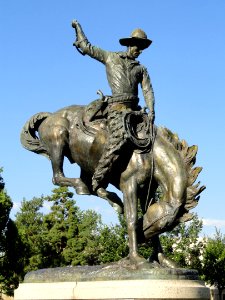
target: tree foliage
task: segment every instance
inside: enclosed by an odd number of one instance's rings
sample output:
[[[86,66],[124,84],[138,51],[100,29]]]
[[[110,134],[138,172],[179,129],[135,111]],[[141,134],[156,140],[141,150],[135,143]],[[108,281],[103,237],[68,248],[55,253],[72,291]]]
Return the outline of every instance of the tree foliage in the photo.
[[[222,299],[222,292],[225,288],[225,236],[223,236],[217,229],[214,237],[209,239],[206,245],[204,252],[203,264],[202,271],[203,275],[203,279],[207,282],[212,286],[216,286],[218,288],[220,299]]]
[[[114,261],[122,258],[126,254],[127,248],[124,238],[125,234],[123,228],[118,225],[113,226],[103,225],[101,220],[101,216],[92,210],[83,211],[77,206],[72,193],[65,187],[61,187],[53,190],[52,195],[46,197],[34,198],[29,201],[23,199],[20,211],[16,214],[16,223],[22,240],[25,245],[26,250],[24,254],[24,273],[35,269],[73,265],[94,265]],[[50,211],[45,214],[41,211],[46,201],[51,204]]]
[[[43,245],[43,226],[42,228],[43,220],[43,213],[39,211],[42,208],[44,199],[42,198],[44,197],[38,198],[35,197],[29,201],[23,199],[20,210],[16,215],[16,220],[15,220],[21,240],[22,240],[24,247],[23,259],[24,265],[23,276],[27,271],[35,270],[43,266],[42,261],[42,254],[40,250]]]
[[[7,224],[9,220],[9,215],[13,204],[10,198],[7,194],[4,189],[4,183],[1,174],[2,169],[0,169],[0,252],[2,252],[2,247],[4,247],[5,235],[5,231],[7,227]]]
[[[105,263],[114,262],[119,260],[127,256],[129,251],[128,250],[128,243],[127,230],[126,226],[125,219],[123,216],[119,215],[119,224],[108,226],[110,225],[104,225],[101,230],[100,233],[100,240],[99,238],[101,253],[100,251],[99,259],[101,263]]]
[[[18,286],[20,275],[23,268],[22,259],[23,245],[19,237],[17,229],[14,222],[10,219],[10,212],[13,205],[11,199],[7,194],[4,188],[4,183],[0,172],[0,290],[5,293],[9,295],[13,295],[13,290]]]
[[[96,264],[98,259],[98,254],[99,248],[97,244],[99,225],[101,222],[101,217],[96,212],[89,210],[85,211],[81,211],[73,198],[73,193],[69,192],[67,188],[62,187],[53,190],[53,194],[49,197],[45,197],[48,201],[53,202],[50,213],[44,216],[43,223],[44,230],[45,248],[48,254],[50,252],[52,257],[50,262],[48,258],[48,265],[51,261],[51,266],[74,265]]]
[[[66,187],[62,187],[54,189],[52,195],[46,197],[34,198],[31,201],[23,200],[20,211],[16,214],[16,223],[21,237],[26,247],[26,252],[24,256],[24,265],[25,263],[24,273],[41,268],[56,267],[68,265],[79,265],[91,263],[92,260],[96,259],[96,253],[92,253],[98,249],[93,244],[95,240],[94,236],[97,231],[97,224],[100,217],[96,213],[89,211],[83,212],[76,206],[76,202],[72,199],[73,195]],[[52,203],[50,210],[46,215],[41,211],[45,200]]]

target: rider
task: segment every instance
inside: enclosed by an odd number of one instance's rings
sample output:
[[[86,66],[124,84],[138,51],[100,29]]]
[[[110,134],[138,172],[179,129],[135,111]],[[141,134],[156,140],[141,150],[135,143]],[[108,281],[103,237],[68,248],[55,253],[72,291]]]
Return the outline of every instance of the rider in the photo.
[[[150,112],[149,113],[150,120],[153,124],[155,119],[154,102],[154,95],[149,75],[146,68],[136,60],[143,50],[149,47],[152,41],[148,39],[144,31],[140,29],[135,29],[129,38],[122,38],[119,41],[122,46],[127,46],[127,52],[114,52],[106,51],[90,44],[85,35],[79,23],[76,20],[71,23],[76,32],[77,38],[74,44],[80,52],[84,55],[86,54],[95,59],[103,63],[106,67],[107,78],[113,95],[107,99],[107,122],[109,134],[108,140],[104,148],[103,154],[99,162],[92,179],[92,183],[93,191],[97,191],[108,184],[107,176],[109,175],[112,165],[119,156],[119,152],[121,148],[126,142],[127,137],[125,132],[123,129],[123,117],[124,111],[130,111],[141,110],[138,106],[138,85],[141,85],[145,101]]]

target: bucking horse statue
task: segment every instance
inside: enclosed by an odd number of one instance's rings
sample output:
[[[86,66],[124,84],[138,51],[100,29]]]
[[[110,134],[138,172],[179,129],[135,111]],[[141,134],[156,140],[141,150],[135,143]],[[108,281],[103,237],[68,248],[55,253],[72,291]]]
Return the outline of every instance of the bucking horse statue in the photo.
[[[206,188],[195,182],[202,168],[194,166],[196,160],[197,146],[189,147],[185,140],[179,140],[178,136],[166,128],[154,126],[154,141],[150,141],[142,135],[143,126],[139,126],[143,121],[136,121],[136,127],[129,128],[130,142],[113,167],[109,182],[123,193],[123,201],[114,193],[103,189],[99,196],[106,200],[118,211],[125,214],[129,241],[129,262],[135,265],[141,265],[145,260],[138,254],[138,244],[151,240],[154,246],[154,260],[167,267],[174,267],[173,263],[164,256],[159,240],[159,235],[164,232],[172,230],[179,223],[191,220],[192,215],[189,211],[197,205],[200,193]],[[91,194],[96,195],[92,188],[91,181],[94,171],[102,154],[108,135],[107,128],[102,120],[95,122],[85,122],[84,114],[88,111],[86,106],[74,105],[61,109],[54,113],[37,113],[28,120],[21,131],[21,143],[26,149],[49,158],[52,164],[53,176],[53,183],[60,186],[74,187],[78,194]],[[63,162],[65,156],[72,163],[77,163],[81,170],[80,178],[67,178],[63,171]],[[138,219],[138,200],[144,216]],[[130,122],[131,118],[139,119],[131,113],[125,117]],[[139,147],[135,147],[135,139],[139,140]],[[161,197],[156,197],[157,192],[160,188]],[[126,120],[123,125],[126,127]]]

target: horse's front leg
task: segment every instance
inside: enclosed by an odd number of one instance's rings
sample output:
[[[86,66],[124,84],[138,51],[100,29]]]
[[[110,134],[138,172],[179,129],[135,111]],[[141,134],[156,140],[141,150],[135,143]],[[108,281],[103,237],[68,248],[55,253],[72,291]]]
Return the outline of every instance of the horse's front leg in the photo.
[[[133,176],[126,181],[125,188],[123,189],[124,203],[124,207],[127,226],[129,243],[129,258],[132,264],[134,264],[138,265],[143,263],[147,261],[144,258],[138,254],[137,233],[137,226],[138,216],[137,211],[138,207],[137,188],[137,182],[134,176]]]

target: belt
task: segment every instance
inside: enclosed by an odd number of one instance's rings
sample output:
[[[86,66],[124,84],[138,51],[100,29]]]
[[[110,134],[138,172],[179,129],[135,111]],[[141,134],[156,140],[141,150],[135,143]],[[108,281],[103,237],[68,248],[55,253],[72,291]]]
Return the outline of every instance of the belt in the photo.
[[[113,96],[107,97],[107,101],[109,104],[114,103],[123,102],[121,103],[128,102],[128,103],[131,102],[133,104],[138,104],[139,100],[139,99],[136,95],[125,93],[121,94],[114,94]]]

